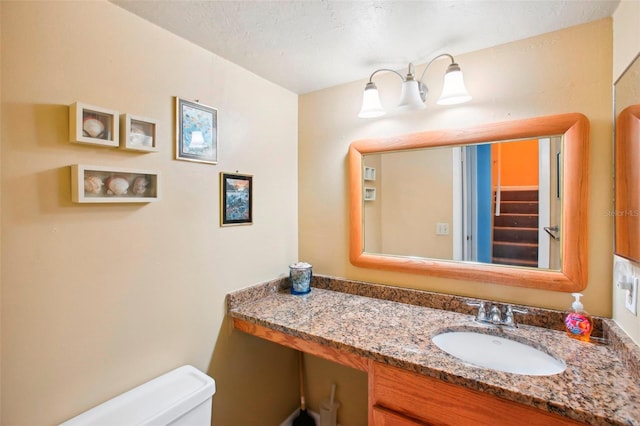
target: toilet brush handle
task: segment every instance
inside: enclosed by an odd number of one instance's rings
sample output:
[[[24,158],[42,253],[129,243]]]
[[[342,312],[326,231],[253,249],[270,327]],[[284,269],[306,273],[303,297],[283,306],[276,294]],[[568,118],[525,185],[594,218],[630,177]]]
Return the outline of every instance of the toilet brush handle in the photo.
[[[306,406],[304,392],[303,366],[303,355],[301,351],[298,351],[299,361],[299,382],[300,394],[301,406],[301,410],[306,410]]]
[[[334,403],[335,397],[335,393],[336,385],[334,384],[333,383],[331,387],[330,400],[330,406],[332,407]]]

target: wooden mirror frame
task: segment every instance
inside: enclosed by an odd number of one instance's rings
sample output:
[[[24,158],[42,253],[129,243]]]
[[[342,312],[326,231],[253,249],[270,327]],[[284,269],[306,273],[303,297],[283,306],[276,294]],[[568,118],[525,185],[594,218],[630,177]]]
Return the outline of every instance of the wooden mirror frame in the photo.
[[[589,145],[590,134],[589,121],[584,115],[577,113],[565,114],[482,125],[464,129],[440,130],[403,135],[396,137],[358,140],[351,143],[349,151],[350,219],[350,261],[355,266],[421,274],[523,287],[569,292],[580,291],[586,287],[588,275]],[[559,271],[544,270],[471,262],[466,262],[365,253],[363,237],[363,174],[362,155],[402,150],[535,138],[553,135],[563,135],[562,222],[562,252],[561,267]]]
[[[640,104],[626,107],[618,117],[616,127],[615,166],[615,254],[640,263],[640,217],[637,210],[640,205],[640,196],[637,190],[640,184],[640,170],[638,170],[637,160],[640,156]]]

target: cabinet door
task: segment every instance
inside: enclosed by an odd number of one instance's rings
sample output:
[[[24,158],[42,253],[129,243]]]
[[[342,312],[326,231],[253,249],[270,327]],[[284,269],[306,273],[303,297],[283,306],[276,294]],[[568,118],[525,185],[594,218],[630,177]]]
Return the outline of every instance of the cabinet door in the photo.
[[[372,414],[373,416],[373,426],[427,426],[427,423],[419,422],[418,421],[378,406],[374,406]]]
[[[531,426],[570,425],[581,424],[570,419],[528,406],[453,384],[379,363],[371,363],[369,402],[373,419],[377,407],[400,415],[406,419],[418,419],[410,423],[396,423],[400,425],[430,424],[435,425],[512,425],[517,424]],[[384,425],[391,425],[395,423],[380,423]]]

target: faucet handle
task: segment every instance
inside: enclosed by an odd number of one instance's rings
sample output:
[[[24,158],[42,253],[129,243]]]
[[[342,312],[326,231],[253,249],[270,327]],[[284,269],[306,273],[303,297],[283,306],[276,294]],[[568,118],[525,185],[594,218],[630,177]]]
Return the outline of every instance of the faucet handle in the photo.
[[[478,302],[467,302],[468,307],[469,306],[478,307],[478,312],[476,316],[476,321],[482,322],[487,320],[487,318],[486,305],[484,301],[480,301]]]
[[[507,311],[511,311],[516,313],[527,314],[529,310],[520,308],[515,308],[510,305],[507,306]]]
[[[528,310],[524,309],[517,308],[513,308],[511,305],[507,305],[504,323],[505,325],[515,327],[516,323],[514,317],[514,312],[524,314],[528,313]]]
[[[479,305],[480,305],[478,311],[476,319],[478,321],[486,321],[487,315],[485,304],[485,302],[480,302]]]

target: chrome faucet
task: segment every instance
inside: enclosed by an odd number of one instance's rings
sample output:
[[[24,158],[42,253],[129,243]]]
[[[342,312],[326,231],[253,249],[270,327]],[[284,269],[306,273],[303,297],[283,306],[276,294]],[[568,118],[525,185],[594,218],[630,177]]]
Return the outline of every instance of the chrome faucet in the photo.
[[[470,306],[478,307],[478,312],[476,316],[475,321],[480,323],[510,327],[517,327],[517,324],[515,320],[514,313],[526,314],[529,311],[522,309],[514,308],[510,305],[507,305],[504,315],[504,318],[500,306],[496,304],[492,304],[487,315],[487,302],[481,301],[479,302],[468,302],[467,304]]]
[[[493,323],[494,324],[498,324],[502,323],[502,313],[500,309],[497,305],[492,305],[491,309],[490,310],[490,317],[489,322]]]

